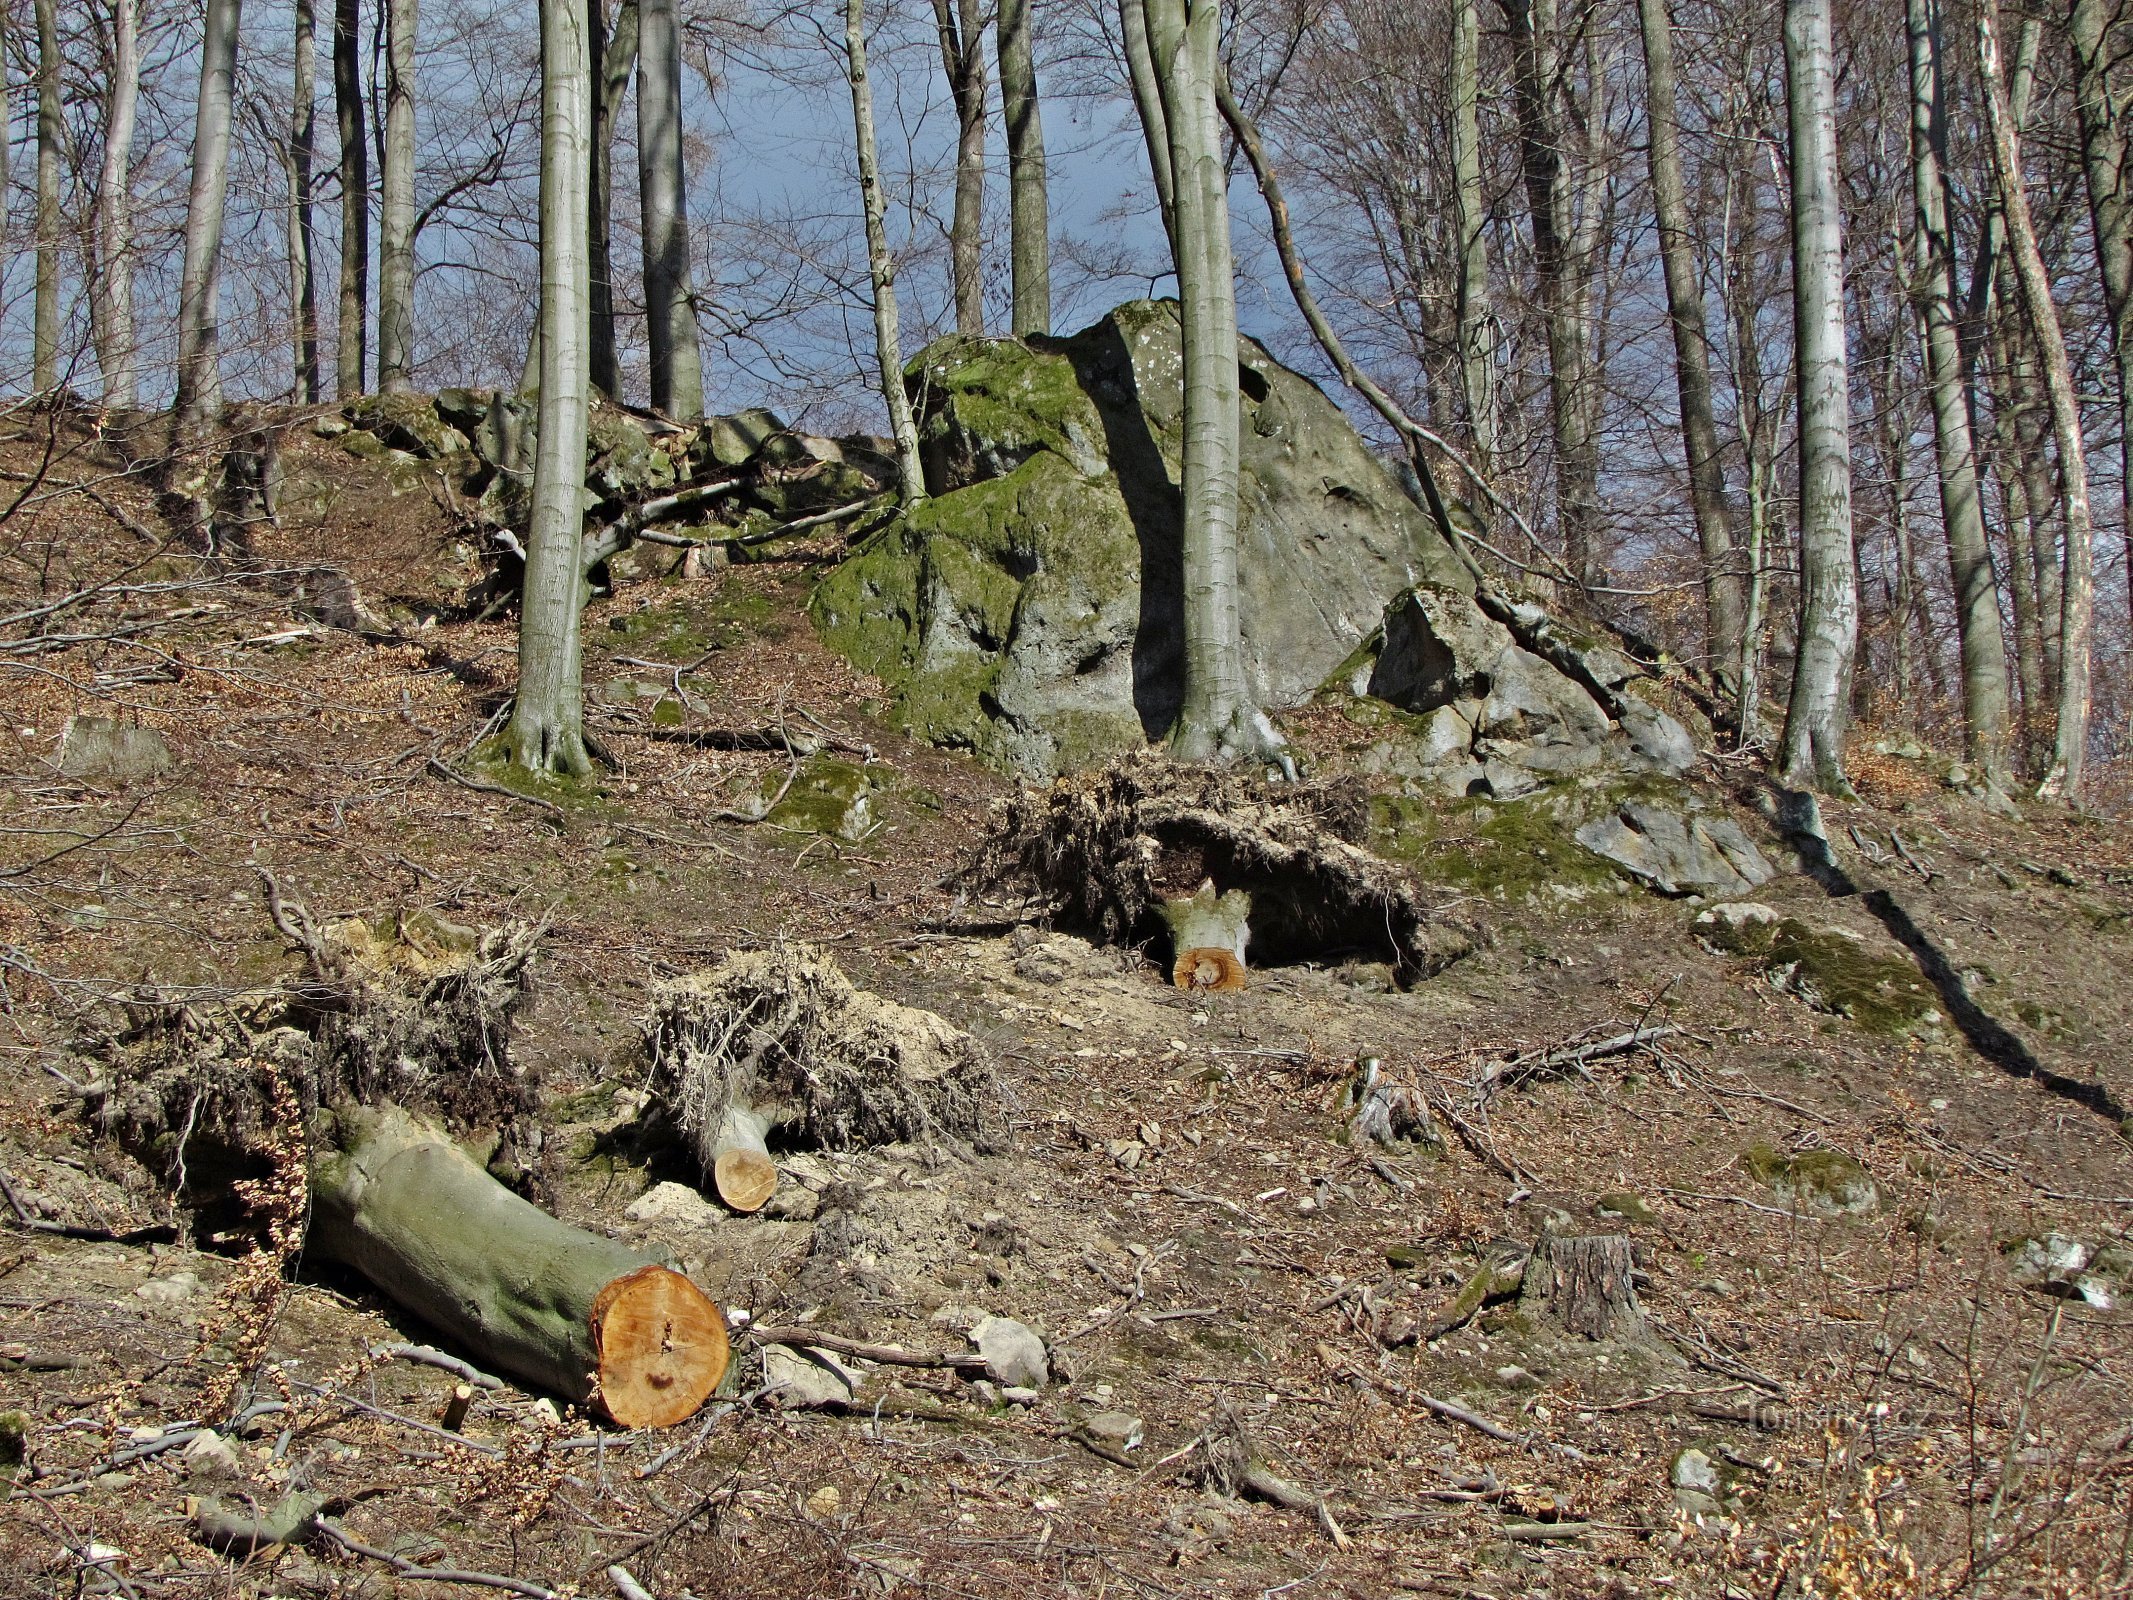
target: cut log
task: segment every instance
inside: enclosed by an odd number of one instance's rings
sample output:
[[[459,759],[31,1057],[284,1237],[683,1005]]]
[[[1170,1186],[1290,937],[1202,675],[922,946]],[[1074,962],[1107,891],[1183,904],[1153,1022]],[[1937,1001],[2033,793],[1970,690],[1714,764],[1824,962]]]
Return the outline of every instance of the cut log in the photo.
[[[1192,896],[1164,901],[1160,913],[1171,932],[1174,955],[1172,975],[1177,988],[1193,990],[1238,990],[1247,986],[1245,951],[1249,936],[1250,894],[1235,890],[1218,895],[1210,878]]]
[[[755,1213],[775,1194],[778,1183],[778,1170],[768,1153],[766,1139],[771,1120],[770,1115],[737,1101],[727,1107],[717,1133],[713,1156],[713,1179],[719,1195],[731,1209],[743,1213]]]
[[[314,1160],[311,1249],[354,1269],[398,1304],[445,1333],[488,1366],[600,1411],[624,1427],[668,1427],[692,1415],[721,1381],[730,1358],[723,1314],[692,1282],[648,1255],[560,1221],[503,1187],[444,1135],[395,1107],[345,1109],[335,1119],[336,1146]]]
[[[1632,1246],[1626,1234],[1578,1237],[1544,1237],[1535,1248],[1525,1271],[1521,1302],[1535,1306],[1569,1332],[1591,1339],[1621,1342],[1643,1341],[1650,1333],[1634,1287]]]
[[[1380,1058],[1367,1054],[1357,1057],[1356,1070],[1343,1096],[1343,1109],[1351,1114],[1348,1129],[1349,1143],[1358,1147],[1374,1145],[1388,1149],[1403,1149],[1410,1141],[1437,1147],[1443,1142],[1427,1103],[1419,1091],[1386,1078]]]

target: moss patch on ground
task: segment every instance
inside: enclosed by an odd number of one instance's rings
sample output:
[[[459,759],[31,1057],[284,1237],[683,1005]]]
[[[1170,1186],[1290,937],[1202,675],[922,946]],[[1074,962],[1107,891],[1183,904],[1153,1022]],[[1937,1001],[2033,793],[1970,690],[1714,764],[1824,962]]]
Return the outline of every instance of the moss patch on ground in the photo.
[[[1879,1188],[1860,1162],[1840,1151],[1818,1147],[1787,1154],[1766,1143],[1753,1144],[1742,1154],[1742,1164],[1751,1176],[1801,1213],[1825,1217],[1856,1216],[1874,1212],[1880,1205]]]
[[[1942,1018],[1937,993],[1909,960],[1874,953],[1862,939],[1838,931],[1817,929],[1793,917],[1762,919],[1718,919],[1697,924],[1697,934],[1712,950],[1748,959],[1776,986],[1783,988],[1818,1010],[1845,1017],[1869,1033],[1896,1038],[1936,1024]]]

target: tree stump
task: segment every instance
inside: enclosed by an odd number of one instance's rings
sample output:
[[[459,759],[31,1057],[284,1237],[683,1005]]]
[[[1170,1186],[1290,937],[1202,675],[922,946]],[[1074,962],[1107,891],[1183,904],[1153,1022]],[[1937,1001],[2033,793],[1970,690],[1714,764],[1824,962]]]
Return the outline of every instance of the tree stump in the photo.
[[[1172,934],[1174,957],[1172,973],[1177,988],[1192,990],[1237,990],[1246,987],[1245,947],[1250,936],[1248,924],[1252,896],[1237,889],[1218,895],[1212,880],[1205,880],[1193,896],[1165,901],[1160,911]]]
[[[723,1314],[691,1281],[653,1258],[554,1218],[500,1185],[454,1143],[397,1107],[345,1109],[336,1118],[337,1145],[314,1161],[310,1248],[359,1272],[396,1303],[430,1323],[489,1365],[576,1402],[590,1404],[624,1427],[669,1427],[693,1414],[723,1378],[730,1357]]]
[[[1649,1330],[1632,1282],[1633,1258],[1629,1236],[1616,1234],[1578,1237],[1545,1236],[1536,1246],[1526,1268],[1521,1300],[1541,1310],[1566,1330],[1593,1340],[1626,1341],[1643,1339]]]
[[[727,1107],[715,1139],[712,1168],[714,1182],[721,1199],[735,1211],[747,1214],[760,1210],[777,1191],[779,1172],[767,1149],[767,1133],[772,1120],[769,1114],[737,1101]]]

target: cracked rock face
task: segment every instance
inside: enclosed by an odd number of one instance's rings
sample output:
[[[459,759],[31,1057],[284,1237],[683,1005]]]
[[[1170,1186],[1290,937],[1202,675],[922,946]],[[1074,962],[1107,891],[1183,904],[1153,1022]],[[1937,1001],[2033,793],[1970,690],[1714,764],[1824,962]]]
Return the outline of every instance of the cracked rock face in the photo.
[[[1730,896],[1746,894],[1773,877],[1774,868],[1738,824],[1728,817],[1689,808],[1680,809],[1641,799],[1629,799],[1609,814],[1591,819],[1575,831],[1578,843],[1619,865],[1644,884],[1668,896],[1695,893]]]

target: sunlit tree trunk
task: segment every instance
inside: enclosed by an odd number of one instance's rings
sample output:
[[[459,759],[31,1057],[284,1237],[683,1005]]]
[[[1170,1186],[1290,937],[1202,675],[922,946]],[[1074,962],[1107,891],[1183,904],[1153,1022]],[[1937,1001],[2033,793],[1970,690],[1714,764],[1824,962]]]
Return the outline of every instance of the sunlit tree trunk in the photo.
[[[973,336],[984,334],[982,233],[985,178],[986,72],[982,41],[984,18],[977,0],[932,0],[944,72],[956,113],[958,131],[953,210],[950,233],[952,285],[958,332]]]
[[[313,163],[315,139],[315,0],[294,0],[294,48],[293,103],[285,157],[290,203],[288,235],[294,398],[298,404],[313,404],[319,396],[318,338],[314,272]]]
[[[35,271],[32,339],[33,385],[40,394],[56,390],[59,380],[60,300],[61,171],[65,138],[64,105],[64,63],[57,22],[57,0],[35,0],[34,17],[37,35],[37,117],[36,122]]]
[[[380,163],[379,270],[377,323],[379,391],[389,393],[403,391],[411,385],[414,366],[414,298],[416,37],[419,23],[419,0],[385,0],[387,41],[384,135]]]
[[[1001,0],[997,21],[996,46],[1002,106],[1008,145],[1010,197],[1010,261],[1013,299],[1012,330],[1018,337],[1049,334],[1051,312],[1048,174],[1030,20],[1031,0]]]
[[[2123,483],[2133,484],[2133,164],[2129,164],[2125,114],[2111,79],[2114,60],[2108,50],[2110,26],[2124,16],[2124,6],[2111,0],[2073,0],[2069,23],[2076,73],[2075,87],[2093,229],[2117,373]],[[2133,514],[2128,514],[2123,531],[2129,585],[2133,585]]]
[[[1477,469],[1485,475],[1492,471],[1498,447],[1495,317],[1489,280],[1488,213],[1480,140],[1479,0],[1453,0],[1453,27],[1449,91],[1455,215],[1459,236],[1459,284],[1456,316],[1461,382]]]
[[[584,0],[541,0],[542,57],[538,428],[520,622],[518,692],[506,738],[512,760],[537,772],[581,775],[591,770],[583,732],[581,613],[585,596],[582,505],[588,424],[590,331],[586,222],[593,136],[590,50]]]
[[[131,175],[140,88],[139,0],[112,0],[110,77],[106,86],[104,143],[93,208],[96,267],[90,286],[92,331],[106,407],[129,410],[137,403]]]
[[[1163,226],[1174,256],[1177,251],[1174,178],[1166,108],[1158,81],[1149,37],[1148,22],[1140,0],[1119,0],[1122,45],[1128,69],[1129,86],[1151,158],[1151,177]]]
[[[240,21],[240,0],[207,0],[181,277],[174,413],[181,438],[191,437],[219,415],[221,401],[219,323],[220,277],[232,124],[232,103]]]
[[[863,0],[846,0],[845,33],[848,78],[853,108],[857,165],[862,194],[865,234],[874,317],[878,378],[896,446],[902,497],[907,506],[924,499],[925,491],[916,428],[904,383],[895,287],[895,268],[886,233],[885,200],[880,179],[873,104],[865,44]]]
[[[588,240],[591,307],[591,380],[595,388],[611,400],[620,398],[620,374],[612,279],[613,144],[618,111],[637,59],[639,29],[636,0],[622,0],[611,30],[604,23],[605,0],[587,0],[590,45],[599,70],[595,78],[594,137],[588,208]]]
[[[2091,637],[2093,613],[2093,540],[2088,478],[2079,412],[2061,327],[2026,196],[2019,135],[2001,75],[1997,0],[1981,0],[1977,20],[1980,66],[1985,83],[1995,177],[2006,219],[2008,251],[2045,384],[2060,469],[2060,498],[2065,521],[2060,607],[2059,689],[2053,752],[2038,793],[2041,798],[2078,799],[2082,793],[2091,702]]]
[[[368,148],[364,114],[365,98],[361,68],[361,0],[335,0],[333,58],[341,204],[336,371],[336,394],[343,401],[364,393],[367,343],[369,259],[369,193]]]
[[[1947,134],[1942,82],[1939,0],[1907,0],[1912,117],[1911,142],[1915,229],[1915,262],[1911,298],[1918,317],[1933,414],[1937,479],[1955,596],[1961,659],[1966,758],[1994,785],[2004,781],[2007,768],[2009,708],[2008,669],[1996,581],[1985,526],[1972,422],[1972,399],[1956,314],[1957,264],[1948,208]]]
[[[703,416],[703,373],[691,275],[681,114],[679,29],[674,0],[639,0],[638,149],[643,226],[644,282],[649,330],[651,398],[653,407],[683,421]]]
[[[1828,0],[1787,0],[1784,24],[1790,159],[1800,454],[1801,630],[1779,767],[1787,783],[1841,795],[1851,790],[1843,765],[1849,679],[1857,644],[1859,616],[1850,481],[1850,417],[1845,336],[1841,197],[1836,153],[1835,79]]]
[[[1638,0],[1647,75],[1649,164],[1676,360],[1676,376],[1692,507],[1703,559],[1706,612],[1706,655],[1724,687],[1738,691],[1728,653],[1738,639],[1742,621],[1739,582],[1726,510],[1724,473],[1712,400],[1705,303],[1692,243],[1691,223],[1680,151],[1672,24],[1665,0]]]

